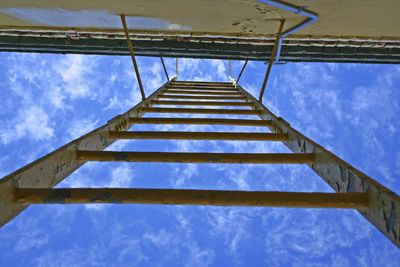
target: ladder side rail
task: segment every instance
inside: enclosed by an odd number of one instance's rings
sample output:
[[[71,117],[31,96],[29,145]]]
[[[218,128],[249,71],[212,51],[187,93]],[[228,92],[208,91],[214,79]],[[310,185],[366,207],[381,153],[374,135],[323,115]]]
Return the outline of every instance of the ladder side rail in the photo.
[[[111,130],[119,131],[124,130],[128,130],[133,124],[130,117],[141,117],[144,113],[142,109],[150,104],[152,99],[156,99],[163,89],[169,87],[170,81],[168,81],[147,98],[126,112],[117,116],[110,120],[104,125],[48,154],[6,176],[0,180],[0,226],[5,224],[29,206],[27,205],[19,205],[14,202],[14,188],[52,188],[73,172],[82,166],[85,162],[77,160],[77,151],[83,149],[100,151],[112,144],[116,140],[108,138],[108,132]]]
[[[263,120],[272,120],[272,126],[269,126],[272,132],[283,133],[288,134],[289,141],[282,141],[293,153],[315,153],[317,162],[307,165],[331,187],[337,192],[368,192],[371,196],[371,205],[369,209],[363,210],[358,210],[361,214],[377,228],[398,247],[400,247],[400,197],[395,193],[390,190],[327,150],[291,127],[289,123],[282,118],[276,116],[255,98],[240,86],[236,85],[243,95],[247,97],[248,101],[253,103],[256,109],[262,111],[259,117]]]

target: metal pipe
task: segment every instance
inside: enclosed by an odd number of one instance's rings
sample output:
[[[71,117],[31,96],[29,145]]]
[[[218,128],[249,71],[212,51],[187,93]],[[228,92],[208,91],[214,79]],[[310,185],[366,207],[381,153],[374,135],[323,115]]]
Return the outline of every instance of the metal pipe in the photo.
[[[98,203],[111,204],[156,204],[179,205],[202,205],[225,206],[246,206],[269,207],[292,207],[325,208],[360,209],[369,209],[370,197],[368,193],[317,193],[262,191],[233,191],[211,190],[171,189],[139,189],[117,188],[62,188],[58,189],[36,188],[21,188],[15,190],[15,202],[19,204],[81,204],[85,203],[92,204]]]
[[[275,0],[258,0],[256,1],[260,2],[280,8],[287,10],[296,14],[299,14],[307,17],[309,17],[299,24],[289,29],[282,33],[281,38],[279,39],[276,56],[275,59],[275,63],[279,62],[279,60],[283,38],[309,25],[314,22],[318,19],[318,14],[315,13],[311,11],[306,10],[304,6],[300,6],[300,7],[281,1]]]
[[[236,81],[236,83],[238,83],[241,76],[248,62],[248,60],[246,60],[244,65]]]
[[[229,78],[231,78],[231,60],[229,60]]]
[[[214,163],[218,164],[223,163],[252,164],[315,164],[315,153],[188,153],[166,152],[133,152],[111,151],[100,151],[78,150],[76,153],[78,161],[99,161],[122,162],[147,162],[192,163]]]
[[[241,115],[261,115],[261,112],[259,110],[237,109],[206,109],[184,108],[157,108],[143,107],[141,112],[150,113],[179,113],[200,114],[220,114]]]
[[[133,49],[129,35],[125,19],[125,15],[121,15],[121,19],[126,37],[129,49],[134,67],[136,75],[140,89],[143,102],[145,99],[145,95],[139,72]]]
[[[186,84],[176,83],[172,83],[168,86],[170,87],[174,87],[193,88],[201,88],[205,89],[209,88],[218,89],[235,89],[235,88],[232,84],[228,85],[222,84]]]
[[[110,131],[108,135],[110,139],[153,139],[182,140],[220,140],[243,141],[288,141],[288,135],[284,133],[260,133],[238,132],[190,132],[168,131]]]
[[[230,86],[232,84],[229,82],[212,82],[196,81],[175,81],[171,84],[191,84],[208,85],[226,85]]]
[[[237,89],[232,86],[205,86],[187,85],[174,85],[176,84],[168,86],[169,89],[190,89],[209,90],[215,90],[232,91],[237,91]]]
[[[173,83],[169,86],[173,86],[194,87],[211,88],[211,87],[222,88],[233,88],[235,87],[231,85],[233,84],[226,85],[228,84],[199,84],[191,83],[193,84],[185,83]]]
[[[196,87],[178,86],[169,86],[168,89],[172,89],[187,90],[197,90],[214,91],[224,91],[233,92],[237,92],[237,89],[233,88],[227,88],[209,87]]]
[[[207,118],[130,118],[129,121],[130,124],[183,124],[192,125],[190,124],[197,125],[222,125],[249,126],[268,127],[272,127],[272,120],[261,120],[239,119],[219,119],[215,118],[211,119]]]
[[[262,99],[265,89],[270,73],[277,51],[278,43],[281,37],[282,32],[284,23],[285,23],[285,19],[283,19],[282,21],[281,19],[281,24],[280,24],[278,32],[276,41],[272,52],[267,70],[265,76],[262,86],[261,91],[259,97],[259,102],[262,103]]]
[[[193,106],[191,105],[200,106],[237,106],[252,107],[253,105],[254,104],[248,102],[244,102],[230,101],[231,102],[223,101],[173,101],[157,100],[153,100],[152,102],[151,100],[151,105],[182,105]]]
[[[168,81],[169,81],[169,77],[164,63],[162,56],[160,56],[160,57],[164,71],[166,75]]]
[[[235,95],[239,96],[242,94],[238,92],[214,91],[197,91],[183,90],[179,90],[167,89],[162,92],[164,93],[173,94],[177,94],[202,95],[222,95],[226,96],[230,95],[234,96]]]
[[[171,95],[164,94],[166,95],[159,95],[158,98],[161,99],[206,99],[225,100],[246,100],[247,98],[243,96],[213,96],[205,95],[207,96],[195,95],[177,95],[169,94]]]
[[[175,74],[177,80],[178,76],[178,58],[176,58],[176,76]]]

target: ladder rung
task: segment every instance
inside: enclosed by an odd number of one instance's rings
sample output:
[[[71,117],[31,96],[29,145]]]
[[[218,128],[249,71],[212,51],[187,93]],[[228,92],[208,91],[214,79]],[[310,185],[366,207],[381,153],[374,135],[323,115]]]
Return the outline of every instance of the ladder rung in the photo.
[[[239,92],[224,92],[206,91],[194,91],[176,90],[172,90],[166,89],[168,90],[164,90],[163,93],[174,94],[192,94],[209,95],[221,95],[225,96],[232,95],[243,95]]]
[[[181,163],[232,163],[255,164],[311,164],[315,162],[315,153],[188,153],[166,152],[132,152],[110,151],[93,151],[81,150],[77,152],[77,160],[84,161],[110,161],[133,162],[158,162]]]
[[[244,100],[248,99],[244,96],[237,96],[239,97],[231,96],[233,97],[227,96],[199,96],[181,95],[159,95],[158,98],[171,99],[205,99],[224,100]]]
[[[166,101],[155,100],[151,101],[151,104],[158,105],[191,105],[210,106],[249,106],[249,107],[253,106],[253,104],[249,102],[232,102],[212,101]]]
[[[172,81],[172,83],[192,83],[207,84],[233,84],[230,82],[221,82],[223,81],[219,82],[202,81],[184,81],[174,80],[176,81]]]
[[[223,84],[232,84],[231,82],[227,81],[204,81],[192,80],[194,81],[186,80],[175,80],[171,82],[176,83],[206,83]]]
[[[269,207],[295,207],[318,208],[366,209],[369,207],[370,197],[368,193],[320,193],[280,192],[272,191],[268,192],[258,191],[232,191],[210,190],[170,189],[142,189],[120,188],[61,188],[57,189],[39,188],[21,188],[15,190],[15,202],[19,204],[93,204],[97,203],[126,204],[157,204],[180,205],[202,205],[225,206],[246,206]]]
[[[129,118],[129,122],[133,124],[186,124],[209,125],[225,125],[248,126],[272,126],[272,120],[258,120],[236,119],[220,119],[198,118]]]
[[[201,87],[196,87],[178,86],[171,86],[166,89],[171,89],[188,90],[197,90],[214,91],[223,91],[234,92],[238,92],[238,90],[233,88],[219,88]]]
[[[229,82],[207,82],[189,81],[174,81],[170,83],[173,84],[186,84],[184,85],[193,84],[205,85],[218,86],[222,86],[220,85],[229,86],[233,86],[233,84]]]
[[[142,107],[142,112],[149,113],[180,113],[201,114],[226,114],[245,115],[260,115],[262,111],[258,110],[254,110],[236,109],[208,109],[176,108],[160,108],[144,107],[143,109]]]
[[[109,138],[114,139],[170,139],[193,140],[232,140],[263,141],[288,141],[288,135],[281,133],[259,133],[237,132],[190,132],[162,131],[109,131]]]

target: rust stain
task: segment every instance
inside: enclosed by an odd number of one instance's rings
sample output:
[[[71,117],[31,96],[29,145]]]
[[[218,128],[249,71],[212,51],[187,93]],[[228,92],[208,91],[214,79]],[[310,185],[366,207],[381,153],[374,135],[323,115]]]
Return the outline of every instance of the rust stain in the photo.
[[[46,204],[64,204],[66,199],[71,197],[71,192],[68,190],[58,190],[54,191],[46,197],[43,201]]]
[[[118,204],[122,203],[122,201],[117,199],[109,192],[104,192],[92,198],[90,198],[90,202],[93,202],[91,203],[98,201],[105,202],[109,203]]]

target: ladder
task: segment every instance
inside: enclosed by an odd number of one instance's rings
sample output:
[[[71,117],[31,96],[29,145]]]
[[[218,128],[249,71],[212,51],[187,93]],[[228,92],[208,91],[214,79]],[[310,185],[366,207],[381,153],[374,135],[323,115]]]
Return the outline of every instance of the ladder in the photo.
[[[204,205],[231,206],[293,207],[356,209],[398,247],[400,247],[400,197],[292,128],[285,120],[275,115],[234,81],[226,82],[177,81],[175,76],[141,102],[126,112],[115,117],[102,126],[12,173],[0,180],[0,226],[4,225],[30,205],[34,204],[109,203]],[[335,193],[321,193],[205,190],[158,189],[108,188],[53,188],[61,181],[84,164],[91,161],[143,162],[242,164],[306,164],[337,192]],[[110,144],[121,139],[157,139],[273,141],[281,142],[290,149],[292,153],[201,153],[104,151]],[[128,131],[134,124],[177,124],[254,126],[265,127],[270,132],[192,132],[160,131]],[[201,118],[179,117],[141,117],[147,113],[250,115],[255,119]],[[197,108],[171,107],[159,106],[194,106]],[[200,108],[207,105],[214,108]]]

